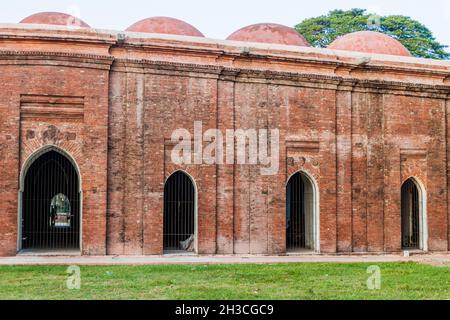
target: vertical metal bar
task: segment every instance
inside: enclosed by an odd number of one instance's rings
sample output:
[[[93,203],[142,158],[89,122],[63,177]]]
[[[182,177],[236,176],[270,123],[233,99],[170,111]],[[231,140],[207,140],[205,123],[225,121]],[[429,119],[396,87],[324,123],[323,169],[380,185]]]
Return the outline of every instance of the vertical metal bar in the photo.
[[[298,191],[297,188],[297,173],[293,178],[293,193],[294,197],[293,198],[293,202],[294,210],[292,218],[293,220],[291,232],[291,241],[292,249],[295,249],[296,243],[295,235],[295,231],[297,227],[297,220],[298,214],[297,209],[298,211],[297,204]]]
[[[184,178],[180,173],[179,178],[179,188],[180,186],[179,195],[179,209],[178,226],[177,235],[178,233],[177,240],[177,246],[178,250],[182,250],[180,243],[183,237],[183,228],[185,212],[184,211],[183,200],[185,200],[185,180]]]
[[[183,206],[182,202],[184,195],[184,180],[180,173],[177,174],[178,179],[177,184],[178,188],[177,193],[178,207],[177,224],[176,222],[177,227],[176,232],[176,248],[177,250],[181,250],[180,241],[182,237],[181,235],[182,231],[182,225],[183,221],[182,221],[184,213],[183,210]]]
[[[73,201],[74,200],[73,195],[73,174],[72,170],[70,170],[69,164],[68,162],[64,162],[64,169],[66,173],[67,179],[65,183],[65,194],[67,195],[67,199],[71,205],[68,214],[71,214]],[[73,248],[73,244],[69,244],[68,237],[69,239],[70,234],[72,234],[71,229],[70,231],[71,226],[64,228],[61,233],[62,233],[62,245],[66,248]],[[70,217],[67,217],[67,224],[70,220]]]
[[[173,180],[172,181],[172,191],[171,196],[173,203],[174,209],[172,217],[172,221],[168,222],[171,224],[172,233],[171,238],[171,244],[172,250],[174,249],[176,242],[176,223],[178,215],[178,210],[179,210],[176,196],[176,192],[175,188],[177,184],[177,175],[175,175]]]
[[[37,196],[36,194],[32,193],[32,191],[36,182],[32,179],[33,175],[33,167],[30,167],[29,172],[30,172],[30,176],[27,187],[27,196],[30,197],[30,206],[27,213],[28,229],[28,244],[29,248],[33,247],[33,216],[32,212],[36,209],[31,209],[34,207],[37,208],[38,203],[37,202],[35,198],[31,198]]]
[[[58,185],[59,183],[58,178],[60,178],[60,174],[57,170],[56,156],[55,151],[48,154],[50,159],[47,166],[47,173],[45,178],[47,187],[47,191],[45,195],[45,206],[49,205],[58,190]],[[45,248],[49,248],[52,250],[56,248],[57,234],[58,230],[54,227],[52,227],[48,224],[43,224],[46,234],[48,234],[50,240],[48,246]]]
[[[69,167],[67,162],[64,161],[63,164],[65,174],[67,178],[64,185],[65,189],[63,193],[67,196],[67,199],[71,204],[73,199],[72,194],[72,187],[73,189],[72,183],[73,175],[72,177],[72,172]],[[61,244],[64,248],[68,248],[72,249],[72,246],[68,246],[69,227],[67,227],[61,230]],[[69,219],[68,216],[67,219]]]
[[[48,153],[49,161],[46,166],[47,170],[46,176],[44,177],[46,185],[47,186],[45,195],[44,206],[47,207],[52,200],[58,190],[58,185],[59,183],[58,178],[60,178],[60,174],[57,170],[56,157],[55,151]],[[49,238],[49,244],[44,248],[52,250],[55,249],[55,245],[57,240],[57,228],[53,227],[48,224],[43,224],[44,229]],[[47,208],[44,209],[47,211]]]
[[[295,235],[295,231],[297,227],[297,216],[298,214],[297,209],[298,211],[297,204],[298,191],[297,188],[297,173],[293,178],[293,182],[292,180],[293,186],[293,204],[294,210],[292,218],[291,240],[292,249],[295,249],[296,243]]]
[[[36,239],[37,244],[35,245],[42,250],[44,248],[43,243],[44,238],[46,234],[45,233],[45,226],[43,223],[42,218],[45,214],[46,191],[48,190],[48,182],[46,179],[49,173],[48,162],[48,158],[49,154],[45,154],[42,159],[42,163],[38,177],[42,186],[41,190],[39,190],[39,207],[40,211],[36,217],[36,223],[38,227]]]
[[[65,166],[66,173],[68,177],[68,181],[66,183],[66,189],[68,200],[70,204],[70,208],[69,212],[70,216],[72,214],[73,206],[73,201],[75,200],[74,195],[74,173],[68,162],[67,163],[66,161]],[[72,238],[74,234],[71,223],[72,222],[70,217],[67,217],[67,223],[71,222],[68,227],[63,230],[63,240],[65,247],[70,247],[71,249],[75,247]]]
[[[171,199],[173,202],[172,206],[173,204],[172,220],[168,222],[171,226],[171,232],[172,230],[170,237],[171,247],[173,251],[174,248],[176,239],[174,239],[176,232],[176,227],[175,223],[177,219],[178,211],[178,204],[176,201],[176,192],[175,188],[177,183],[177,176],[175,175],[173,180],[171,182],[171,188],[172,190],[171,195]]]
[[[66,175],[64,165],[65,162],[61,161],[60,155],[58,153],[58,157],[56,159],[55,163],[55,167],[57,167],[59,167],[60,177],[58,182],[59,186],[58,190],[55,190],[54,194],[56,195],[60,193],[62,193],[66,195],[68,195],[69,194],[65,193],[64,186],[67,182],[66,181]],[[56,228],[57,233],[57,237],[54,244],[55,248],[55,249],[59,249],[62,245],[62,236],[63,228],[61,227]],[[56,168],[55,168],[55,172],[56,172]]]
[[[47,153],[42,156],[42,172],[39,177],[42,187],[40,191],[40,211],[37,217],[38,221],[37,224],[39,228],[39,234],[38,247],[45,249],[47,237],[50,237],[50,234],[46,232],[49,227],[48,223],[43,222],[44,217],[48,217],[46,213],[46,200],[48,196],[50,185],[51,187],[51,181],[48,180],[49,174],[50,174],[49,153]],[[51,239],[48,239],[49,244]]]
[[[47,188],[45,196],[44,205],[45,205],[47,201],[50,202],[52,198],[56,195],[55,192],[58,188],[57,183],[58,183],[57,178],[59,177],[59,173],[55,171],[57,170],[56,161],[56,156],[54,152],[48,153],[49,157],[49,161],[46,166],[47,170],[46,176],[44,177]],[[56,239],[55,231],[57,231],[56,229],[48,224],[42,224],[46,234],[48,234],[49,239],[49,243],[47,248],[53,250],[55,246]]]
[[[52,157],[50,157],[50,161],[47,166],[48,171],[45,178],[47,186],[46,200],[52,198],[56,195],[55,192],[58,188],[57,183],[60,181],[56,181],[60,174],[56,170],[56,161],[55,156],[56,156],[53,152],[48,154]],[[50,241],[48,246],[52,251],[55,246],[57,229],[46,224],[45,225],[45,230],[49,237]]]
[[[167,249],[166,248],[166,224],[167,206],[167,180],[164,186],[163,203],[163,250]]]
[[[39,173],[39,172],[41,168],[37,167],[37,170],[35,179],[38,179],[36,182],[35,180],[34,188],[36,188],[36,185],[39,184],[39,188],[38,190],[34,190],[33,194],[36,198],[36,211],[32,212],[32,233],[33,231],[32,238],[33,236],[32,243],[32,247],[36,247],[37,245],[37,240],[39,228],[38,221],[37,217],[41,214],[42,198],[42,191],[44,186],[42,180],[39,180]],[[40,164],[38,162],[37,166]]]
[[[301,228],[301,249],[305,249],[305,200],[305,196],[304,191],[305,193],[304,183],[304,179],[303,175],[300,175],[301,179],[300,180],[300,196],[301,202],[300,206],[301,212],[301,218],[300,222]]]

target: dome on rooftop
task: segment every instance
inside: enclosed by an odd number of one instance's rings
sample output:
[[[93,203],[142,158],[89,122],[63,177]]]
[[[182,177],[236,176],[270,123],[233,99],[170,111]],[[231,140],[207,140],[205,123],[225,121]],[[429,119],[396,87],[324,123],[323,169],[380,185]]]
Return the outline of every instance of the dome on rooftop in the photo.
[[[348,34],[340,37],[328,46],[329,49],[359,52],[377,54],[404,56],[412,56],[410,52],[397,40],[383,33],[371,31],[362,31]]]
[[[56,12],[43,12],[34,14],[22,20],[20,23],[29,24],[36,24],[53,25],[72,26],[76,26],[86,28],[91,28],[88,24],[78,18],[75,17],[68,14]]]
[[[259,24],[256,24],[245,27],[235,32],[228,37],[227,40],[251,42],[255,42],[264,43],[285,45],[304,46],[310,46],[306,39],[301,35],[294,29],[289,27],[278,24],[268,23],[263,23]]]
[[[153,33],[166,34],[179,35],[199,37],[204,37],[204,35],[197,29],[193,26],[183,21],[176,19],[168,17],[152,17],[140,21],[136,23],[129,27],[126,31],[134,32]]]

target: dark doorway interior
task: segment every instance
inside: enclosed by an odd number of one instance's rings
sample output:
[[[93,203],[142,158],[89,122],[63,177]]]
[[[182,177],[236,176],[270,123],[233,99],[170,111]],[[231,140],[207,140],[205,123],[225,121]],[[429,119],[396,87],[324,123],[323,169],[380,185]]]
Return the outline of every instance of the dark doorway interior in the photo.
[[[79,179],[78,174],[72,163],[61,153],[54,151],[49,151],[34,161],[26,173],[23,195],[22,220],[22,250],[80,250],[80,204]]]
[[[195,252],[195,190],[194,185],[189,176],[179,170],[173,174],[166,182],[164,193],[164,251],[167,253],[184,251],[185,252]]]
[[[288,251],[315,250],[314,239],[314,201],[313,186],[310,180],[302,173],[297,173],[290,178],[287,186],[286,209],[286,245]]]
[[[419,191],[417,185],[411,178],[403,184],[401,192],[401,209],[402,231],[402,245],[403,249],[420,249],[420,204]]]

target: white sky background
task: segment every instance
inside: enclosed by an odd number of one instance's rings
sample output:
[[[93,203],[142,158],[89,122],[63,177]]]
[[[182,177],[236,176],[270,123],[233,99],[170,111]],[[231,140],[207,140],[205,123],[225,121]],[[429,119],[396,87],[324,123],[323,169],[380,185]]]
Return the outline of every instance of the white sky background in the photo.
[[[380,0],[376,1],[362,0],[310,0],[306,1],[294,0],[145,0],[3,0],[3,5],[0,11],[0,22],[7,23],[15,23],[32,14],[43,11],[58,11],[76,15],[93,27],[103,29],[123,30],[135,22],[144,18],[155,16],[167,16],[177,18],[190,23],[196,27],[209,38],[223,39],[238,29],[253,23],[272,22],[292,26],[307,18],[324,14],[333,9],[367,8],[373,13],[382,15],[399,14],[409,16],[421,22],[431,29],[438,41],[444,44],[450,45],[450,0]]]

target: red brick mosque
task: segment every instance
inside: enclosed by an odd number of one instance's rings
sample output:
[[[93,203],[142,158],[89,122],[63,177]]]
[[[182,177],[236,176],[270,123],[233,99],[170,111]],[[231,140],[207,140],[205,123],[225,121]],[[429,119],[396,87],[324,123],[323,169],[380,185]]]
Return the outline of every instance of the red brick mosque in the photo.
[[[20,24],[0,24],[0,256],[57,252],[91,255],[157,255],[171,253],[277,255],[293,253],[329,254],[423,252],[448,252],[450,241],[450,62],[414,58],[398,40],[376,32],[359,32],[341,37],[325,49],[314,49],[292,28],[268,23],[249,26],[235,32],[226,40],[207,39],[196,28],[180,20],[162,17],[145,19],[122,31],[95,30],[79,19],[60,13],[40,13],[24,19]],[[196,121],[201,123],[205,132],[210,129],[279,129],[279,167],[277,173],[269,176],[260,174],[261,164],[177,164],[170,160],[174,145],[170,135],[181,127],[193,132]]]

